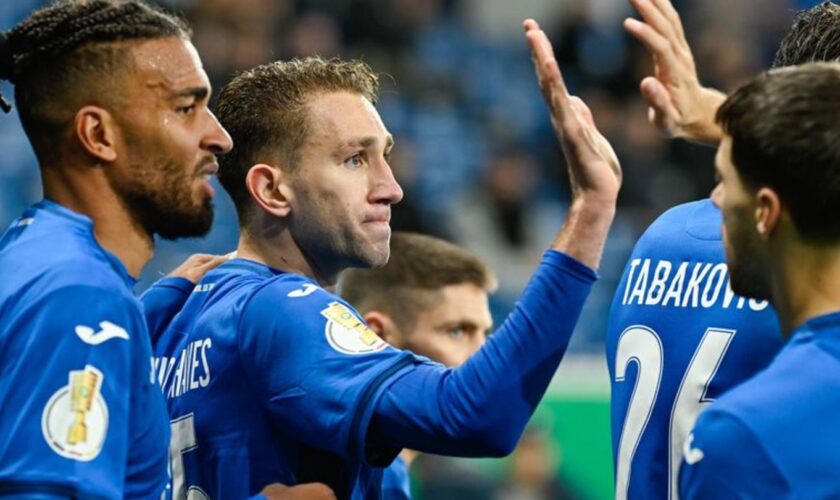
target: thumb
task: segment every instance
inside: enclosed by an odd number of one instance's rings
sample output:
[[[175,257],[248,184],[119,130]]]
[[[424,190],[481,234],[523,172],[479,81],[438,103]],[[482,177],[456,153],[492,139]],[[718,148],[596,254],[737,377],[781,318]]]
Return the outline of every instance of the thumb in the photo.
[[[667,132],[672,133],[673,131],[669,130],[670,119],[672,114],[672,106],[670,94],[661,82],[657,79],[653,77],[648,77],[643,79],[640,85],[641,94],[649,106],[648,118],[651,123]]]

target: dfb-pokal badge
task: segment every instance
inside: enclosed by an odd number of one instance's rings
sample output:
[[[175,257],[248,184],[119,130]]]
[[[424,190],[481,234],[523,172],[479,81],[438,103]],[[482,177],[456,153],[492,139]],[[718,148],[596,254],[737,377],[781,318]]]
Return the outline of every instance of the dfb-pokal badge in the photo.
[[[354,315],[349,308],[338,302],[333,302],[320,313],[328,320],[325,327],[326,337],[331,347],[340,352],[353,355],[370,353],[380,351],[386,347],[387,343],[383,340],[361,320]]]
[[[74,370],[69,372],[69,383],[54,393],[47,403],[42,415],[42,433],[50,448],[62,457],[80,461],[91,461],[100,453],[106,437],[108,424],[108,409],[100,391],[104,376],[98,369],[91,365],[87,365],[83,370]]]

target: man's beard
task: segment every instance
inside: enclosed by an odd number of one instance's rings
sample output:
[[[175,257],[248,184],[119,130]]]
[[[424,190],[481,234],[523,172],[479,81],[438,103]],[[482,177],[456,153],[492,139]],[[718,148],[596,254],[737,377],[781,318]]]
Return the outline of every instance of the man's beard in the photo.
[[[197,206],[190,204],[179,204],[174,200],[161,200],[154,197],[129,197],[125,199],[129,209],[141,225],[150,234],[156,234],[167,240],[172,240],[187,237],[202,237],[208,233],[212,225],[214,213],[212,200],[207,198],[202,205]]]
[[[771,288],[768,279],[768,270],[759,262],[760,256],[758,245],[753,236],[740,228],[736,227],[727,242],[727,263],[730,275],[730,284],[732,291],[741,296],[762,300],[771,300]]]
[[[150,235],[156,234],[165,239],[170,240],[186,237],[200,237],[206,235],[211,228],[214,214],[212,200],[209,196],[200,204],[194,203],[192,195],[192,178],[174,165],[165,165],[156,172],[141,175],[141,169],[134,169],[134,175],[122,182],[111,182],[115,190],[136,222]]]

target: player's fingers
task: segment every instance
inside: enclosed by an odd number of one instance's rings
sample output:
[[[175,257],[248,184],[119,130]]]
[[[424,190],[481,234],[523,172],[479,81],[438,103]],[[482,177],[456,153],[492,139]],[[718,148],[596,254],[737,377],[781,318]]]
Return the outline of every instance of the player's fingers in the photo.
[[[531,48],[533,57],[542,64],[555,58],[553,48],[544,31],[540,29],[529,29],[526,33],[526,38],[528,41]]]
[[[640,84],[640,90],[642,95],[649,105],[655,108],[659,111],[670,112],[671,102],[670,96],[667,90],[659,80],[653,77],[645,77]]]
[[[539,29],[539,25],[538,24],[534,19],[528,18],[523,21],[523,27],[526,33],[530,30]]]
[[[670,0],[652,0],[657,6],[660,12],[669,20],[670,24],[680,39],[684,39],[684,29],[679,15]]]
[[[674,40],[675,31],[670,21],[652,0],[630,0],[630,3],[641,16],[643,20],[660,34],[670,40]]]
[[[643,97],[649,106],[648,111],[648,119],[650,123],[667,133],[673,135],[674,131],[669,129],[672,122],[676,111],[671,101],[670,96],[665,88],[656,78],[649,77],[642,80],[640,88]]]
[[[531,48],[536,73],[542,89],[544,93],[547,91],[556,91],[564,94],[561,98],[567,94],[565,85],[556,60],[550,43],[545,33],[541,30],[529,30],[526,34],[526,38]]]
[[[672,47],[668,40],[649,25],[645,23],[632,18],[627,18],[624,22],[624,27],[628,32],[642,43],[653,56],[658,61],[666,68],[673,68],[676,64],[675,55]]]
[[[185,264],[189,263],[198,264],[205,262],[212,259],[217,256],[213,254],[209,254],[197,253],[198,254],[193,254],[186,259]]]
[[[211,258],[206,260],[201,263],[198,267],[201,269],[208,270],[214,268],[230,259],[225,255],[215,255]]]

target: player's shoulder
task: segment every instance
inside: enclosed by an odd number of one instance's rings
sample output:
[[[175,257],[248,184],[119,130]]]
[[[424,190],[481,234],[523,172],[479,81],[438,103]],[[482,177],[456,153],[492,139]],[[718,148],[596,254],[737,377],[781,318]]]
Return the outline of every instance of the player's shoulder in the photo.
[[[86,234],[82,231],[69,230],[63,232],[57,231],[58,235],[54,239],[44,234],[25,239],[3,249],[0,253],[0,265],[4,270],[7,285],[42,296],[66,288],[85,288],[94,293],[112,294],[120,296],[133,296],[130,287],[134,282],[121,261],[102,248],[94,239],[92,233]]]
[[[719,241],[721,237],[720,229],[721,219],[721,213],[708,198],[678,205],[669,209],[659,216],[645,231],[639,241],[644,243],[655,244],[672,241],[676,238],[683,238],[687,240],[714,241]]]
[[[243,319],[253,318],[264,323],[266,317],[270,316],[276,322],[287,324],[299,324],[303,321],[310,321],[314,318],[324,319],[323,312],[334,304],[339,304],[349,312],[352,308],[336,294],[324,288],[313,280],[303,275],[292,273],[281,273],[262,281],[251,292],[244,306]]]

